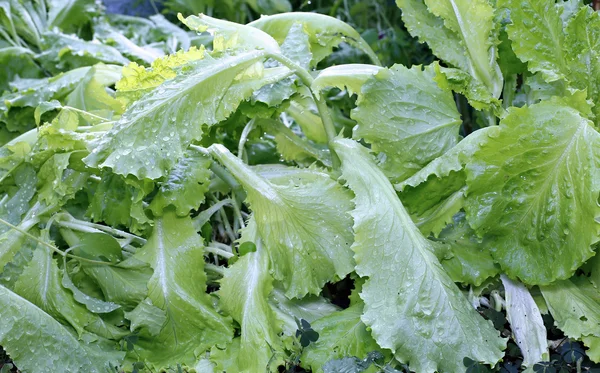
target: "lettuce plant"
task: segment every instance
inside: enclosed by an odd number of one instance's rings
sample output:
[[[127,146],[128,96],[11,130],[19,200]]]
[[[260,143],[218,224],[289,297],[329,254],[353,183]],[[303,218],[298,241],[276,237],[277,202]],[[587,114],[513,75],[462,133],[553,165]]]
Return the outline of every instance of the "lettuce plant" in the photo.
[[[310,13],[287,13],[262,17],[246,26],[201,15],[178,19],[193,31],[211,36],[211,42],[157,58],[147,68],[132,61],[115,74],[115,64],[80,67],[54,79],[57,89],[69,84],[68,98],[57,101],[41,87],[34,114],[39,126],[0,147],[0,302],[2,309],[0,343],[21,371],[90,371],[188,369],[204,372],[264,372],[292,366],[318,372],[373,369],[409,369],[416,372],[462,372],[475,362],[495,366],[504,357],[507,340],[477,309],[490,295],[505,312],[527,368],[549,359],[546,331],[540,313],[550,313],[565,336],[584,342],[590,360],[600,362],[600,263],[594,253],[599,240],[600,148],[599,119],[600,83],[600,15],[580,1],[397,0],[408,30],[431,48],[440,60],[428,66],[380,66],[376,54],[352,27],[332,17]],[[323,66],[323,61],[343,42],[365,53],[374,63]],[[329,285],[344,280],[354,284],[348,307],[339,307],[326,299]],[[474,123],[464,123],[456,103],[461,95],[476,112]],[[354,102],[350,113],[337,104],[347,92]]]

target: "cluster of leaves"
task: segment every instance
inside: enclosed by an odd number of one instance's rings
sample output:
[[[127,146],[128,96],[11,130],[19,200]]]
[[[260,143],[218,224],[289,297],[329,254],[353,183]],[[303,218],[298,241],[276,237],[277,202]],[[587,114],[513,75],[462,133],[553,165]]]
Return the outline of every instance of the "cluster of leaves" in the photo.
[[[539,0],[530,4],[517,0],[397,0],[406,29],[441,60],[427,65],[382,67],[376,53],[356,29],[336,18],[315,13],[283,13],[240,24],[201,15],[178,18],[191,32],[157,18],[101,17],[72,27],[47,21],[53,17],[72,22],[68,14],[88,3],[74,0],[54,17],[59,1],[11,1],[0,9],[0,38],[28,52],[34,74],[59,74],[44,78],[10,70],[1,107],[8,140],[0,149],[0,343],[20,370],[36,372],[194,371],[236,373],[303,369],[314,372],[452,372],[515,369],[502,363],[509,337],[521,354],[520,364],[537,372],[583,365],[581,347],[552,357],[542,315],[549,314],[565,337],[583,342],[589,362],[600,362],[600,263],[598,255],[600,204],[600,15],[581,1]],[[373,63],[327,66],[335,49],[345,44],[360,52]],[[340,281],[354,286],[342,307],[331,302],[327,290]],[[474,119],[465,124],[456,102],[470,105]],[[78,32],[70,44],[54,38],[69,30]],[[30,27],[29,19],[45,20]]]

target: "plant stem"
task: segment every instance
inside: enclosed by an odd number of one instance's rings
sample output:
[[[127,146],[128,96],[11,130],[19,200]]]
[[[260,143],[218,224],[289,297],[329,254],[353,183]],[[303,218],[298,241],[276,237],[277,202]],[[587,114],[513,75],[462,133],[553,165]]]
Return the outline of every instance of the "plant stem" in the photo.
[[[323,96],[313,92],[311,87],[314,80],[308,71],[283,55],[277,54],[268,54],[267,56],[279,62],[290,69],[295,72],[302,82],[302,83],[308,87],[315,101],[318,110],[327,136],[332,157],[333,168],[337,170],[340,166],[340,161],[331,144],[334,140],[336,136],[335,128],[332,116]]]
[[[210,246],[206,246],[205,249],[206,252],[211,253],[215,255],[218,255],[227,259],[231,258],[235,255],[231,253],[216,247]]]

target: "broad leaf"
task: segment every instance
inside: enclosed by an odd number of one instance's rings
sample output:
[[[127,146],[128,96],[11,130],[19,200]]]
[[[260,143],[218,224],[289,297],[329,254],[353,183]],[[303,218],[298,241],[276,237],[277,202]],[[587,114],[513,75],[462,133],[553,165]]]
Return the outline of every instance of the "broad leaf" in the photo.
[[[152,304],[166,312],[166,321],[158,335],[153,337],[143,338],[137,343],[135,353],[158,369],[179,364],[192,364],[197,360],[196,355],[203,352],[216,344],[227,343],[233,337],[231,321],[221,315],[214,309],[211,298],[206,292],[206,276],[204,269],[203,249],[201,238],[195,231],[190,217],[178,218],[173,211],[167,211],[162,218],[156,220],[153,232],[148,241],[136,254],[137,258],[145,261],[151,265],[154,272],[148,283],[148,297]]]
[[[391,349],[398,360],[409,364],[411,370],[422,372],[449,371],[464,371],[463,357],[493,365],[502,358],[505,342],[489,321],[484,320],[469,303],[445,271],[434,254],[436,244],[423,237],[410,218],[385,175],[377,168],[367,149],[352,140],[339,139],[334,142],[334,147],[342,162],[342,175],[355,194],[356,207],[353,211],[355,238],[353,247],[357,264],[356,271],[362,277],[367,277],[360,294],[365,304],[362,320],[371,330],[374,338],[382,348]]]
[[[247,192],[247,200],[254,214],[260,237],[272,263],[274,279],[283,282],[288,297],[301,298],[307,294],[319,294],[324,284],[336,278],[342,278],[352,271],[353,263],[350,248],[352,237],[350,217],[343,214],[351,209],[350,195],[326,173],[317,170],[283,169],[280,175],[274,174],[268,180],[260,176],[226,150],[223,146],[215,144],[209,150],[238,180]]]
[[[553,81],[565,78],[568,74],[568,65],[566,58],[565,32],[563,30],[563,23],[560,17],[561,10],[554,0],[541,0],[526,4],[518,0],[498,0],[497,4],[498,8],[506,8],[510,10],[510,17],[511,23],[507,28],[508,35],[512,41],[512,47],[518,57],[523,61],[528,63],[529,72],[541,72],[547,81]]]
[[[3,321],[0,325],[0,343],[21,371],[42,371],[62,373],[83,371],[93,373],[107,373],[113,371],[109,364],[118,365],[124,355],[107,346],[102,349],[101,344],[93,344],[78,340],[69,330],[49,315],[28,301],[11,291],[0,285],[0,302],[3,312]]]
[[[105,338],[119,339],[128,333],[124,330],[120,329],[113,325],[106,323],[97,315],[88,310],[85,306],[76,301],[71,291],[62,286],[61,282],[62,274],[56,262],[52,257],[52,253],[49,248],[39,245],[35,251],[32,259],[15,284],[13,291],[42,309],[46,313],[58,320],[71,326],[80,336],[87,332],[95,333]],[[103,311],[109,309],[103,307]]]
[[[265,84],[279,81],[281,72],[277,69],[262,70],[262,64],[255,65],[264,58],[264,51],[251,51],[232,56],[226,56],[218,59],[210,58],[190,62],[180,75],[167,81],[141,98],[130,106],[115,125],[94,147],[91,154],[85,160],[87,164],[93,167],[111,167],[115,173],[123,175],[132,174],[139,178],[155,179],[165,175],[175,164],[175,160],[182,157],[186,148],[192,141],[201,139],[203,132],[203,125],[211,126],[225,119],[238,107],[239,103],[251,95],[253,91]]]
[[[321,71],[312,83],[311,88],[316,94],[328,87],[336,87],[340,89],[347,89],[351,95],[355,93],[360,94],[363,85],[373,76],[377,75],[381,71],[385,68],[371,65],[351,64],[342,65],[329,67]]]
[[[431,66],[423,70],[420,66],[407,69],[399,64],[388,70],[382,70],[362,86],[357,104],[351,115],[359,124],[354,130],[353,138],[362,139],[371,144],[372,149],[379,153],[379,165],[393,182],[401,182],[457,144],[459,139],[458,131],[461,121],[451,92],[440,89],[433,79],[435,72]]]
[[[570,338],[578,340],[583,340],[586,345],[592,349],[589,353],[597,362],[600,352],[600,314],[598,311],[600,308],[600,302],[592,297],[583,289],[575,284],[573,280],[557,281],[549,286],[541,286],[540,288],[556,325],[564,334]],[[597,289],[593,290],[597,293]]]
[[[569,278],[579,266],[593,255],[591,245],[599,240],[600,224],[594,220],[600,213],[597,201],[600,190],[600,134],[593,129],[592,123],[583,117],[567,100],[554,99],[535,105],[519,109],[512,107],[494,137],[489,137],[483,141],[466,168],[468,189],[465,207],[470,225],[485,238],[494,258],[501,266],[504,272],[511,277],[517,277],[527,284],[548,284],[557,279]],[[584,103],[580,94],[573,102]]]

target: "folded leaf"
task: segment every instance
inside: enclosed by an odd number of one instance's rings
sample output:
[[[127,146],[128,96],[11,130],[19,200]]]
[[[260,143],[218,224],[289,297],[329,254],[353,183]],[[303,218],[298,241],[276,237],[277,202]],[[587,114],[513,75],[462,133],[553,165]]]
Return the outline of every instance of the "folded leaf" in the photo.
[[[333,48],[337,47],[340,43],[345,42],[359,49],[369,56],[374,63],[379,65],[380,63],[378,58],[369,45],[354,28],[340,20],[323,14],[315,13],[294,12],[292,13],[285,13],[268,16],[264,15],[259,19],[248,24],[248,25],[259,29],[270,35],[280,44],[283,42],[293,25],[300,23],[309,37],[310,44],[312,55],[311,67],[315,67],[319,62],[332,53]]]
[[[442,267],[434,253],[436,244],[422,236],[410,218],[385,175],[377,168],[367,149],[352,140],[338,139],[334,143],[334,147],[342,162],[342,175],[355,194],[356,207],[352,213],[354,220],[356,270],[361,277],[367,277],[360,294],[365,304],[362,320],[371,330],[374,338],[382,348],[391,349],[398,360],[409,364],[410,370],[428,373],[438,371],[458,372],[465,370],[462,360],[466,357],[492,365],[502,358],[505,342],[490,322],[483,319],[470,304]]]
[[[549,360],[547,333],[541,314],[533,298],[525,286],[502,275],[501,277],[505,292],[507,318],[510,324],[515,339],[524,357],[523,365],[527,367],[533,367],[535,363]]]
[[[283,283],[288,297],[302,298],[308,293],[319,294],[325,283],[337,277],[342,278],[353,270],[352,254],[349,248],[352,241],[350,217],[344,214],[351,206],[349,194],[326,173],[310,169],[305,170],[288,168],[289,172],[271,176],[268,180],[258,175],[221,145],[215,144],[209,150],[239,181],[247,192],[247,200],[253,211],[259,234],[271,261],[274,278]]]
[[[494,136],[483,140],[466,168],[468,189],[465,204],[468,221],[478,234],[485,238],[494,258],[501,266],[504,272],[511,277],[517,277],[526,284],[548,284],[557,279],[569,278],[578,267],[593,255],[591,245],[599,240],[600,224],[594,220],[600,213],[597,202],[600,186],[600,134],[593,129],[591,122],[583,117],[571,104],[578,103],[586,105],[580,94],[570,102],[566,99],[555,99],[519,109],[511,108]]]

